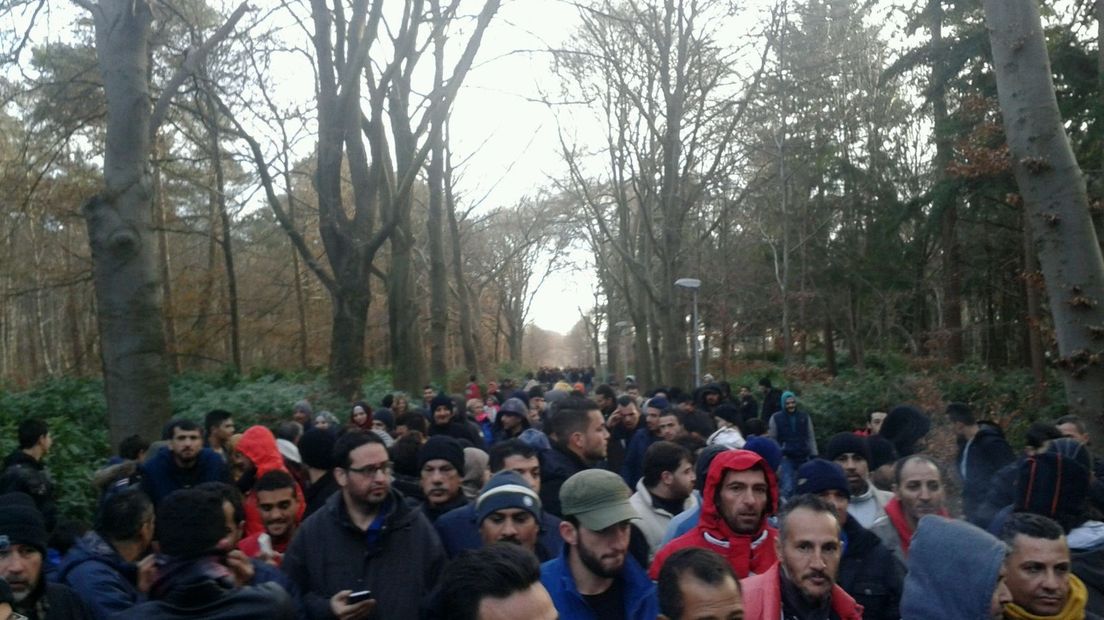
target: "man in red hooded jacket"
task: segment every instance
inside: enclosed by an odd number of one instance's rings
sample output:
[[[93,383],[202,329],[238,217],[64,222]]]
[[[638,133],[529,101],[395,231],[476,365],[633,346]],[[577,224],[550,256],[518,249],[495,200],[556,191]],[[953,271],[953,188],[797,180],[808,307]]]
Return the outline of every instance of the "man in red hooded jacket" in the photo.
[[[249,537],[265,532],[264,523],[257,505],[257,499],[253,489],[256,482],[268,472],[278,470],[289,474],[277,446],[275,437],[269,429],[263,426],[252,426],[245,431],[234,449],[246,460],[244,475],[236,484],[244,495],[245,519],[244,537]],[[297,513],[295,519],[297,523],[301,521],[305,510],[305,501],[301,490],[296,483],[295,494],[298,505]]]
[[[759,454],[744,450],[731,450],[719,454],[710,465],[703,493],[701,515],[697,526],[660,549],[651,566],[649,573],[653,580],[657,578],[664,562],[674,552],[687,547],[699,547],[713,551],[726,558],[739,579],[766,572],[776,561],[776,530],[768,524],[767,518],[778,509],[778,488],[774,472]]]

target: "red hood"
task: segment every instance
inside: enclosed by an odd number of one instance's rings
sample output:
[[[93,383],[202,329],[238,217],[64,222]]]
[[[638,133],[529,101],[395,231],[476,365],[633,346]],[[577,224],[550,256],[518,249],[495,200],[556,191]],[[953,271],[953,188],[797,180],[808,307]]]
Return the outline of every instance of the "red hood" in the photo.
[[[699,525],[721,539],[729,539],[736,536],[722,516],[716,504],[717,491],[727,472],[758,469],[764,472],[768,485],[768,509],[760,523],[759,529],[752,538],[756,538],[767,525],[767,517],[777,512],[778,506],[778,488],[775,474],[767,462],[757,453],[746,450],[728,450],[717,455],[710,466],[704,488],[701,515]]]
[[[250,459],[256,468],[255,476],[257,480],[270,471],[276,470],[287,471],[284,465],[283,459],[278,449],[275,438],[270,430],[262,426],[252,426],[243,433],[242,437],[236,446],[237,450]]]

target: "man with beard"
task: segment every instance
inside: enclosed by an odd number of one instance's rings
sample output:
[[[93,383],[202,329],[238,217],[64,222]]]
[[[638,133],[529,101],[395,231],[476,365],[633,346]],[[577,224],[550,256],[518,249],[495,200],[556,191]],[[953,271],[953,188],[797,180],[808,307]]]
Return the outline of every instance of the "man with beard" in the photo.
[[[562,620],[621,620],[657,617],[658,609],[655,587],[638,563],[629,555],[630,521],[639,518],[629,502],[629,490],[617,475],[607,471],[591,469],[575,474],[563,484],[560,495],[564,519],[559,528],[565,544],[560,556],[543,564],[541,568],[541,581],[550,594]]]
[[[895,466],[894,498],[885,506],[886,516],[876,521],[870,528],[902,563],[906,563],[912,536],[921,518],[926,515],[948,516],[944,503],[944,486],[940,469],[932,458],[922,455],[914,455],[899,460]]]
[[[154,509],[149,499],[137,488],[130,487],[119,490],[109,490],[98,511],[96,529],[81,536],[65,556],[59,569],[56,581],[71,587],[97,617],[106,618],[128,609],[144,599],[154,572],[154,557],[146,555],[154,534]]]
[[[638,428],[632,436],[627,446],[623,464],[620,470],[623,479],[630,488],[635,486],[642,473],[644,453],[651,444],[660,439],[660,418],[670,405],[666,398],[656,396],[644,403],[644,428]]]
[[[657,552],[667,527],[674,516],[686,510],[697,506],[697,499],[693,494],[695,475],[690,451],[684,447],[668,441],[661,441],[650,446],[645,455],[643,476],[638,483],[630,502],[641,519],[637,524],[648,543],[650,558]]]
[[[216,452],[202,446],[203,439],[199,425],[190,420],[176,419],[171,422],[168,429],[169,445],[161,450],[143,465],[142,489],[156,506],[168,495],[174,491],[193,487],[206,482],[229,482],[229,473],[226,464]]]
[[[863,620],[863,607],[835,583],[842,554],[841,529],[832,506],[814,495],[799,495],[790,500],[780,516],[776,550],[779,561],[766,572],[744,579],[741,583],[744,596],[745,615],[749,618],[782,618],[788,620],[827,620],[834,617],[843,620]]]
[[[0,580],[6,581],[12,593],[12,607],[14,611],[32,620],[89,620],[93,617],[79,597],[67,586],[47,582],[44,571],[44,561],[47,551],[47,534],[43,518],[30,497],[20,493],[10,493],[0,497]]]
[[[464,449],[458,441],[449,436],[434,436],[421,446],[417,455],[421,490],[426,499],[420,511],[433,523],[443,514],[468,503],[462,491],[462,480],[465,470]]]
[[[667,557],[682,548],[700,547],[719,553],[728,561],[737,577],[744,578],[753,573],[764,573],[776,560],[774,541],[778,533],[768,524],[768,517],[777,510],[778,492],[773,470],[759,454],[746,450],[728,450],[717,455],[710,464],[702,497],[702,511],[696,526],[661,548],[654,559],[649,574],[656,579]]]
[[[541,558],[550,559],[556,550],[546,550],[540,544],[542,510],[539,497],[519,474],[512,471],[503,471],[494,475],[476,499],[475,510],[480,536],[485,547],[500,542],[508,542],[519,545]]]
[[[1097,620],[1101,617],[1085,610],[1089,594],[1085,585],[1072,571],[1071,554],[1062,526],[1047,517],[1030,513],[1017,513],[1012,515],[1004,525],[1001,538],[1009,547],[1010,553],[1006,560],[1006,582],[1012,597],[1012,602],[1005,605],[1004,618],[1010,620],[1071,620],[1084,618]]]
[[[780,402],[781,409],[773,414],[769,421],[768,435],[782,446],[783,458],[778,471],[780,492],[783,499],[787,498],[793,493],[797,469],[810,458],[816,457],[818,453],[811,415],[798,409],[797,397],[793,392],[787,391],[782,394]]]
[[[253,492],[264,530],[241,540],[237,545],[247,556],[265,561],[275,566],[280,566],[283,556],[299,525],[299,509],[301,502],[296,494],[297,486],[291,475],[284,471],[274,470],[263,475],[255,484]],[[262,543],[262,538],[268,542]]]
[[[548,427],[552,448],[541,454],[541,498],[546,511],[561,516],[560,499],[560,489],[567,479],[580,471],[597,467],[605,459],[609,434],[600,410],[595,402],[582,396],[570,395],[558,404],[549,420]]]
[[[814,494],[834,508],[842,530],[841,537],[845,544],[835,582],[862,606],[864,620],[896,620],[900,618],[899,603],[903,587],[904,567],[881,542],[877,535],[862,527],[849,513],[849,481],[839,464],[820,459],[813,459],[802,466],[798,473],[797,493],[801,495]]]
[[[617,401],[617,406],[606,421],[610,434],[607,455],[609,470],[620,473],[625,461],[629,445],[640,424],[641,415],[636,403],[626,395],[621,395]]]
[[[362,620],[377,612],[379,618],[404,618],[417,608],[435,584],[446,559],[434,529],[421,512],[408,507],[401,494],[391,488],[390,478],[391,464],[387,450],[381,439],[373,433],[347,433],[338,439],[334,449],[335,478],[342,490],[330,497],[325,506],[302,524],[284,557],[282,567],[302,593],[308,617]],[[349,602],[349,594],[370,589],[372,598],[359,602]]]
[[[849,432],[842,432],[829,439],[824,455],[827,460],[835,462],[842,467],[846,475],[851,497],[848,506],[849,515],[864,528],[870,528],[874,522],[885,515],[885,506],[893,497],[892,492],[879,490],[869,481],[871,455],[867,439]]]

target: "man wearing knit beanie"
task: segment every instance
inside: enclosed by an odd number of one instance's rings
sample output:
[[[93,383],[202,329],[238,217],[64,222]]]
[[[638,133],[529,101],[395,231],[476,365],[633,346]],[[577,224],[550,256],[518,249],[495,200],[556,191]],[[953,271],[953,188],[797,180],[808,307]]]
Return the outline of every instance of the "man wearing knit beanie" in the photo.
[[[91,619],[91,614],[81,600],[68,587],[58,584],[47,583],[43,568],[47,549],[47,534],[43,517],[29,497],[21,493],[10,493],[0,497],[0,580],[6,581],[11,593],[12,609],[32,620]],[[44,609],[49,609],[44,615],[39,611]]]
[[[539,548],[540,525],[542,515],[540,497],[520,475],[512,471],[503,471],[494,475],[482,490],[475,503],[476,518],[484,545],[491,545],[498,542],[510,542],[521,546],[541,557],[550,559],[548,551]]]
[[[421,488],[426,500],[422,507],[423,514],[432,522],[448,511],[466,505],[468,500],[463,496],[461,483],[464,473],[464,448],[457,440],[449,436],[437,435],[430,438],[418,451],[418,464]]]
[[[431,436],[443,435],[466,441],[472,446],[481,448],[485,445],[481,429],[473,423],[468,423],[464,415],[455,416],[454,401],[442,392],[438,394],[430,400],[430,425],[428,433]]]
[[[852,433],[844,432],[833,436],[829,441],[824,454],[825,458],[838,464],[842,467],[847,477],[851,498],[848,511],[864,528],[868,528],[879,518],[885,515],[884,507],[893,497],[892,492],[877,489],[869,480],[871,458],[869,445],[866,438]]]
[[[903,587],[904,567],[882,543],[879,537],[861,525],[849,513],[850,483],[840,464],[822,459],[813,459],[804,464],[798,471],[796,495],[814,494],[834,507],[841,527],[841,538],[845,543],[836,583],[864,608],[863,617],[867,620],[899,620],[899,603]]]
[[[300,439],[298,447],[306,473],[307,483],[303,491],[306,508],[303,516],[304,520],[323,506],[329,497],[340,490],[333,474],[333,451],[336,438],[328,430],[312,429],[305,432]]]

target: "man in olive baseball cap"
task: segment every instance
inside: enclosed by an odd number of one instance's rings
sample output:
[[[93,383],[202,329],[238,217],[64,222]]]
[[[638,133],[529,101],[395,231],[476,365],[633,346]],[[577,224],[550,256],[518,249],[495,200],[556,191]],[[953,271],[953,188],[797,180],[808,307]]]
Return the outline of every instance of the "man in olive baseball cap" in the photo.
[[[560,523],[560,532],[565,544],[560,556],[543,564],[541,570],[541,581],[550,594],[561,618],[570,619],[627,618],[654,618],[659,614],[655,587],[643,569],[628,553],[631,520],[640,518],[629,502],[630,492],[620,476],[606,470],[588,469],[575,474],[566,480],[560,490],[559,497],[564,520]]]

